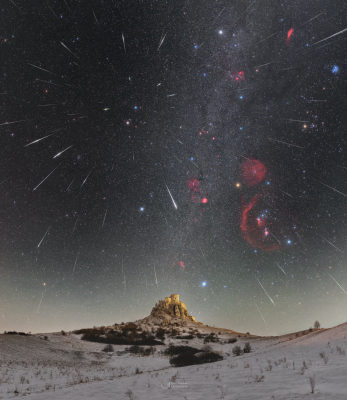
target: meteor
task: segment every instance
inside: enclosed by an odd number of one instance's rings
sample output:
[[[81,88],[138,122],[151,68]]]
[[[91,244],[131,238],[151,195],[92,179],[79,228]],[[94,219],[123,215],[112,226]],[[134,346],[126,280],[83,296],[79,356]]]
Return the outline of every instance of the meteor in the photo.
[[[178,208],[177,205],[174,200],[172,195],[171,194],[171,193],[167,185],[166,186],[166,182],[165,185],[167,189],[172,201],[175,208],[176,209]]]
[[[335,282],[343,291],[347,296],[347,294],[346,292],[339,283],[328,273],[328,274]]]
[[[267,325],[265,320],[257,305],[256,303],[256,306],[265,324],[266,325]]]
[[[52,135],[51,133],[50,135],[48,135],[39,139],[36,140],[24,146],[25,147],[29,146],[30,145],[38,142]]]
[[[58,75],[54,73],[42,68],[29,63],[28,64],[34,67],[49,73],[52,74],[56,75],[57,77]]]
[[[50,225],[42,239],[41,240],[37,247],[39,248],[40,245],[44,239],[48,232],[51,226]]]
[[[255,278],[258,282],[262,288],[269,298],[273,304],[274,306],[275,304],[269,295],[266,291],[265,289],[257,278],[254,276]]]
[[[281,269],[284,274],[287,275],[280,265],[279,265],[277,261],[276,262],[277,266]]]
[[[60,42],[62,46],[63,46],[73,55],[77,58],[78,58],[64,43]]]
[[[340,194],[345,195],[343,196],[347,197],[347,195],[339,191],[332,187],[321,182],[317,180],[315,180],[319,183],[320,183],[325,186]]]
[[[126,54],[125,40],[123,33],[122,34],[122,39],[125,52]]]
[[[79,254],[78,252],[77,254],[74,266],[72,276],[74,273],[77,261]]]
[[[56,154],[53,158],[53,159],[59,156],[73,146],[72,144],[71,146],[70,146],[62,151]]]
[[[48,175],[47,176],[47,177],[42,180],[39,184],[40,185],[38,185],[32,190],[34,191],[50,176],[61,164],[61,163]]]
[[[340,31],[330,36],[315,43],[312,45],[315,45],[319,43],[329,39],[345,32],[346,30],[347,32],[347,28],[345,29]]]
[[[292,146],[296,147],[304,149],[303,148],[303,147],[296,145],[281,141],[275,139],[269,138],[269,140],[275,141],[281,143],[291,146]]]

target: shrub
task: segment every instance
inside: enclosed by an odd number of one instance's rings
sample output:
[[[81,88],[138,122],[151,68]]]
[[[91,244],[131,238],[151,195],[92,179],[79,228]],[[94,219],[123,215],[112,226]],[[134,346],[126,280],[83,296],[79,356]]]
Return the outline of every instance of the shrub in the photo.
[[[241,347],[239,346],[235,346],[232,351],[235,356],[240,356],[242,353]]]
[[[247,342],[247,344],[246,342],[243,350],[244,353],[250,353],[251,351],[251,347],[250,343]]]
[[[309,376],[307,379],[309,384],[311,388],[311,392],[313,395],[314,391],[316,382],[315,380],[315,376],[313,375],[314,376]]]
[[[162,339],[166,338],[165,337],[165,330],[163,328],[159,328],[156,333],[156,337]]]
[[[181,367],[191,365],[201,364],[214,362],[219,361],[223,359],[223,357],[218,354],[211,352],[207,352],[202,354],[197,357],[193,353],[188,351],[175,357],[170,360],[170,364],[176,367]]]
[[[130,347],[128,351],[131,353],[137,354],[140,353],[144,353],[145,349],[144,348],[137,345],[134,345]]]
[[[314,327],[315,329],[319,329],[321,326],[321,325],[317,319],[314,323]]]
[[[137,367],[135,371],[135,374],[140,374],[141,372],[139,368]]]
[[[169,346],[168,348],[164,350],[164,354],[169,355],[177,355],[189,352],[193,354],[195,354],[201,351],[201,350],[198,349],[193,347],[187,346]]]
[[[63,329],[61,332],[61,334],[65,336],[66,334]]]
[[[124,336],[123,333],[119,333],[115,332],[113,334],[109,332],[105,338],[96,333],[92,332],[87,332],[89,333],[84,333],[81,339],[86,341],[118,345],[145,345],[149,346],[160,345],[164,345],[162,341],[155,340],[153,336],[149,336],[146,338],[141,338],[137,335],[132,335],[134,334]]]
[[[44,336],[44,340],[48,340],[48,336]]]
[[[112,345],[111,344],[107,344],[102,350],[104,352],[114,352],[114,349]]]
[[[228,340],[228,343],[236,343],[237,342],[237,338],[232,338]]]
[[[194,365],[198,363],[198,359],[193,353],[188,351],[175,357],[174,357],[170,360],[170,364],[176,367],[180,367],[185,366]]]
[[[198,357],[202,364],[203,363],[209,363],[219,361],[223,359],[224,358],[220,355],[216,353],[212,352],[206,352],[204,353],[199,355]]]

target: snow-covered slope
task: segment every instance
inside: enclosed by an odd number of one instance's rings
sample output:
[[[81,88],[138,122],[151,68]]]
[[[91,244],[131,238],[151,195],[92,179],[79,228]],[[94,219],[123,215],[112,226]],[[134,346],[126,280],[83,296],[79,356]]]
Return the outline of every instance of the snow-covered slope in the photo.
[[[206,399],[236,399],[275,400],[304,399],[308,398],[341,400],[347,398],[347,357],[344,350],[347,349],[347,323],[330,329],[314,331],[303,336],[293,334],[276,337],[245,337],[225,330],[219,335],[222,341],[210,344],[216,352],[221,350],[226,359],[217,363],[178,368],[171,367],[167,357],[157,353],[153,356],[143,357],[127,354],[117,356],[117,351],[124,350],[125,346],[115,346],[115,354],[107,355],[101,352],[102,344],[81,341],[78,335],[47,334],[48,340],[43,340],[38,337],[25,337],[13,335],[0,335],[0,398],[5,399],[24,395],[30,399],[40,400],[67,399],[72,400],[93,398],[97,400],[122,399],[154,400],[175,399],[189,400]],[[236,345],[243,346],[245,342],[250,342],[253,348],[252,353],[237,357],[232,356],[232,348]],[[202,339],[189,340],[189,346],[202,347]],[[237,336],[237,344],[223,344],[226,339]],[[165,343],[173,342],[177,344],[185,342],[168,338]],[[310,379],[315,381],[314,394],[311,393]],[[137,367],[140,373],[135,374]]]

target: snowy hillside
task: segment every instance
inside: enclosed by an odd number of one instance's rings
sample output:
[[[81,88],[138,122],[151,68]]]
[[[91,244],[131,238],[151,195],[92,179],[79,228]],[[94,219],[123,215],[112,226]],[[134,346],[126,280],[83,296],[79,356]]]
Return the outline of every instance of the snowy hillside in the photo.
[[[116,399],[160,400],[179,399],[195,400],[202,399],[270,399],[282,400],[311,398],[316,399],[346,399],[347,387],[347,357],[344,352],[347,345],[347,322],[334,328],[309,332],[303,336],[294,334],[277,337],[252,337],[219,330],[219,342],[210,344],[215,351],[223,352],[224,360],[214,363],[177,368],[171,367],[168,357],[159,353],[165,346],[157,346],[156,354],[144,357],[122,352],[127,347],[123,345],[114,346],[114,353],[108,354],[101,351],[104,345],[80,340],[80,335],[47,334],[49,340],[44,340],[42,335],[32,336],[0,335],[0,398],[4,399],[24,396],[34,400],[67,399],[71,400],[92,398],[97,400]],[[232,350],[235,345],[243,346],[248,341],[252,347],[252,353],[239,356],[233,356]],[[189,341],[189,346],[200,348],[204,345],[201,339],[195,338]],[[165,343],[183,344],[188,341],[166,337]],[[226,341],[232,337],[237,337],[237,343],[231,345]],[[211,331],[213,328],[203,327],[200,331]],[[314,386],[314,394],[311,393],[310,379]]]

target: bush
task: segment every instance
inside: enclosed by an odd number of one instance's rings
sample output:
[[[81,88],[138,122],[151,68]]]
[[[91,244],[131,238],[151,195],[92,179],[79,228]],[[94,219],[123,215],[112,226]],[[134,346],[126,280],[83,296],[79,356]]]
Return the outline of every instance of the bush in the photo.
[[[317,319],[314,323],[314,328],[316,329],[320,329],[321,325]]]
[[[228,343],[236,343],[237,342],[237,338],[232,338],[228,340]]]
[[[177,355],[189,352],[193,354],[195,354],[201,351],[201,350],[198,349],[193,347],[187,346],[169,346],[168,348],[164,350],[164,354],[167,355]]]
[[[156,337],[162,339],[166,338],[165,337],[165,333],[166,333],[164,329],[163,328],[159,328],[156,333]]]
[[[219,361],[223,359],[223,357],[218,354],[212,352],[208,352],[198,355],[200,356],[195,356],[192,352],[188,351],[175,357],[170,360],[170,364],[176,367],[181,367],[185,366],[201,364],[214,362]]]
[[[235,346],[232,351],[235,356],[240,356],[242,353],[241,347],[239,346]]]
[[[121,333],[116,333],[112,334],[109,332],[106,337],[103,337],[98,334],[89,332],[91,333],[84,333],[81,339],[86,341],[118,345],[142,345],[149,346],[160,345],[164,345],[162,341],[155,340],[153,336],[148,337],[139,339],[139,336],[131,335],[127,335],[125,336]]]
[[[44,336],[44,340],[48,340],[48,336]]]
[[[206,352],[202,354],[198,356],[198,357],[202,364],[203,363],[207,363],[219,361],[223,359],[224,358],[220,355],[216,353],[212,352]]]
[[[111,344],[107,344],[102,350],[104,352],[114,352],[114,349],[112,345]]]
[[[247,342],[247,344],[246,342],[243,350],[244,353],[250,353],[251,351],[251,347],[250,343]]]
[[[61,332],[61,334],[65,336],[66,334],[63,329]]]
[[[198,359],[193,353],[188,351],[175,357],[174,357],[170,360],[170,364],[176,367],[180,367],[185,366],[194,365],[198,363]]]

